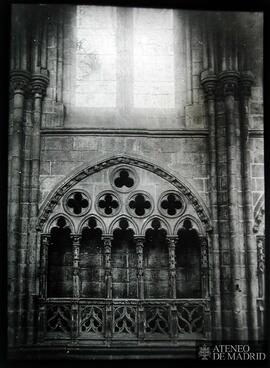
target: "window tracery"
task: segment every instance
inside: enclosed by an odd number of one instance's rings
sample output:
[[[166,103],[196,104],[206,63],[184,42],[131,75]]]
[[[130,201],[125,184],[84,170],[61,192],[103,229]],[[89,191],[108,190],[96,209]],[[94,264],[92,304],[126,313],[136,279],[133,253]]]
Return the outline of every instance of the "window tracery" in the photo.
[[[173,190],[151,192],[135,189],[139,183],[139,176],[135,169],[121,165],[111,171],[107,188],[99,193],[90,189],[74,189],[64,196],[57,208],[61,213],[50,220],[46,228],[47,234],[43,235],[41,256],[46,259],[41,262],[41,288],[47,287],[47,293],[40,292],[46,298],[79,298],[83,304],[70,311],[80,316],[77,329],[80,336],[138,336],[178,336],[203,331],[204,307],[200,302],[188,303],[188,299],[199,300],[206,295],[208,264],[207,244],[195,217],[189,214],[189,208],[186,201],[181,194]],[[49,332],[60,331],[57,325],[59,319],[66,333],[72,333],[66,327],[66,305],[63,310],[62,303],[59,308],[48,309],[47,318]],[[124,178],[133,180],[124,182],[118,188],[116,179],[122,180],[121,170],[127,170]],[[175,300],[176,304],[162,304],[162,300]],[[136,304],[135,300],[148,302],[143,306]],[[144,190],[145,177],[140,177]],[[105,300],[114,301],[112,305],[107,305]],[[96,204],[90,213],[92,201]],[[83,301],[93,301],[88,304]]]

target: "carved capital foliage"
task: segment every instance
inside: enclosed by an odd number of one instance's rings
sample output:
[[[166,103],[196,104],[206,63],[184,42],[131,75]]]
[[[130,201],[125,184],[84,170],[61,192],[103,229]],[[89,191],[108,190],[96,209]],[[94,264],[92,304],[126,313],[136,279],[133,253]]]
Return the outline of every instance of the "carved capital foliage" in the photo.
[[[219,93],[221,93],[223,97],[231,96],[236,97],[237,97],[238,93],[238,91],[239,73],[235,71],[224,71],[226,72],[222,72],[219,76],[219,87],[220,85]]]
[[[11,90],[14,94],[19,93],[24,94],[26,91],[28,87],[28,85],[30,81],[30,75],[28,72],[24,71],[12,71],[10,74],[10,80]]]
[[[112,236],[104,236],[103,238],[102,236],[104,247],[105,254],[106,253],[111,252],[112,240]]]
[[[214,100],[216,96],[216,90],[217,80],[216,76],[213,72],[205,71],[201,73],[201,83],[203,87],[206,99],[209,100]]]
[[[73,236],[72,234],[72,239],[74,247],[75,246],[79,246],[80,244],[80,235],[74,234]]]
[[[43,73],[36,73],[32,74],[31,83],[31,91],[34,96],[34,97],[38,97],[40,98],[44,97],[46,93],[46,89],[48,85],[49,81],[48,75],[48,71],[44,70]]]
[[[240,86],[239,91],[241,96],[243,97],[250,98],[251,94],[251,89],[252,85],[254,82],[254,77],[252,73],[250,72],[245,72],[241,74],[240,82]]]
[[[169,250],[174,250],[175,248],[178,237],[176,236],[167,236],[168,246],[169,246]]]
[[[41,239],[43,247],[44,246],[48,246],[50,242],[50,235],[44,234],[43,234]]]

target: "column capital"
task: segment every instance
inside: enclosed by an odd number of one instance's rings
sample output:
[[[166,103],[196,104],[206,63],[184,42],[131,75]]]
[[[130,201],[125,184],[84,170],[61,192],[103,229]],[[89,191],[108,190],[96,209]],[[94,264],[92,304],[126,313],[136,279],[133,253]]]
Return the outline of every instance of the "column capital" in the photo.
[[[241,96],[248,98],[251,96],[251,87],[254,82],[254,75],[249,71],[244,71],[246,72],[242,72],[240,76],[240,92]]]
[[[212,71],[206,70],[202,72],[200,76],[202,86],[204,90],[205,96],[207,100],[214,100],[216,96],[216,90],[217,80],[216,73],[215,75]]]
[[[71,237],[72,241],[74,245],[79,245],[80,239],[81,239],[81,235],[76,234],[72,234]]]
[[[50,234],[42,234],[41,237],[41,241],[43,245],[49,245],[50,240],[51,236]]]
[[[17,93],[24,94],[26,91],[31,78],[30,73],[26,71],[17,70],[13,70],[10,74],[10,79],[11,89],[14,94]]]
[[[175,247],[175,244],[178,240],[178,236],[176,235],[167,235],[166,239],[167,237],[169,247]]]
[[[102,239],[104,243],[104,246],[107,247],[109,246],[110,248],[112,244],[113,236],[110,234],[104,234],[106,235],[102,235]]]
[[[143,249],[145,240],[145,237],[140,235],[135,235],[134,238],[135,244],[136,242],[137,252],[139,247],[140,248]]]
[[[46,94],[46,90],[49,82],[49,74],[48,70],[44,69],[41,69],[39,73],[33,73],[31,79],[31,91],[34,96],[34,97],[41,98]]]
[[[221,86],[221,90],[220,90],[224,97],[230,96],[235,97],[237,96],[238,90],[238,84],[240,76],[240,74],[236,71],[225,71],[221,73],[220,73],[218,77],[219,83]]]

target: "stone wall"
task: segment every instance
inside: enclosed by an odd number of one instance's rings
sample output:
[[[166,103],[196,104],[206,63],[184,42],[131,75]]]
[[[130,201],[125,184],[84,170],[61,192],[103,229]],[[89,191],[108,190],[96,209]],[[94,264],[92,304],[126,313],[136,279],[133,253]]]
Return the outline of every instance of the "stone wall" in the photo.
[[[62,135],[60,136],[43,136],[41,144],[40,204],[41,205],[49,193],[61,180],[70,175],[72,171],[77,169],[82,166],[106,156],[108,158],[116,154],[122,154],[139,156],[145,160],[154,161],[158,161],[160,166],[167,170],[172,170],[178,176],[185,179],[187,183],[190,183],[204,200],[206,205],[209,206],[208,193],[207,145],[205,137],[158,138],[132,137],[79,136],[75,136],[71,135],[67,136]]]

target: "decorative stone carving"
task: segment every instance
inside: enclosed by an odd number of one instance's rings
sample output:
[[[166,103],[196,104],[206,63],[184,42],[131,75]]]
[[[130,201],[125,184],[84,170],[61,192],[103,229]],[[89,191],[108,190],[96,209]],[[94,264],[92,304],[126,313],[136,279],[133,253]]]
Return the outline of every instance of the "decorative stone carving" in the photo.
[[[139,236],[135,236],[136,248],[136,252],[138,257],[137,261],[138,273],[139,275],[143,275],[143,253],[144,241],[145,241],[144,237]]]
[[[158,208],[161,214],[167,217],[177,217],[181,215],[184,211],[186,206],[185,207],[185,203],[181,197],[178,192],[168,191],[163,193],[162,194],[158,202]]]
[[[10,82],[11,90],[14,94],[17,93],[24,94],[27,90],[31,77],[29,72],[23,71],[17,71],[15,70],[10,73]]]
[[[243,97],[250,98],[251,94],[251,87],[254,82],[254,77],[252,73],[248,71],[246,72],[241,73],[240,86],[239,92]]]
[[[170,282],[170,295],[172,298],[176,298],[176,264],[175,249],[177,238],[177,236],[167,236],[169,252],[169,262]]]
[[[36,73],[32,74],[31,81],[31,90],[33,95],[40,98],[44,97],[46,93],[46,89],[48,85],[49,81],[49,77],[48,76],[49,74],[47,70],[45,69],[43,69],[40,73]]]
[[[221,91],[224,97],[230,96],[237,97],[238,91],[238,84],[239,78],[240,76],[238,72],[234,71],[223,71],[219,76],[219,82],[221,87]]]
[[[63,205],[65,209],[70,215],[75,216],[82,216],[84,215],[90,210],[91,206],[91,201],[87,192],[79,189],[71,192],[66,195],[63,200]],[[56,198],[53,199],[56,200]]]
[[[111,235],[107,235],[102,237],[103,241],[104,248],[105,262],[105,276],[106,292],[106,296],[107,298],[111,298],[112,296],[112,283],[111,264],[111,251],[112,241],[112,237]]]
[[[213,72],[205,71],[201,73],[201,83],[203,87],[206,99],[209,100],[214,100],[216,96],[216,88],[217,80],[216,76]]]
[[[136,171],[132,168],[126,166],[122,166],[113,170],[110,177],[112,187],[116,190],[123,193],[126,193],[133,189],[137,186],[138,182],[138,177]]]
[[[203,208],[198,199],[191,191],[188,187],[172,175],[159,168],[155,165],[137,159],[126,157],[116,157],[109,160],[102,162],[91,167],[83,170],[84,173],[93,172],[98,172],[107,167],[122,163],[128,164],[142,168],[152,172],[158,175],[169,182],[173,185],[190,201],[194,208],[198,216],[204,225],[207,231],[211,231],[212,227],[209,216],[205,208]],[[74,177],[70,178],[68,182],[64,183],[48,201],[42,210],[39,217],[37,225],[37,230],[41,231],[51,212],[56,205],[55,201],[58,197],[61,192],[63,196],[73,185],[75,185],[78,181],[74,179],[79,175],[77,173]]]
[[[265,256],[264,241],[263,237],[258,237],[257,240],[257,253],[258,271],[260,273],[264,273],[265,265]]]
[[[96,211],[102,216],[108,217],[117,215],[120,212],[121,208],[121,201],[118,195],[115,193],[111,191],[105,191],[100,193],[97,197],[95,204]]]
[[[153,211],[154,207],[154,203],[152,197],[147,193],[143,191],[138,191],[136,192],[131,194],[128,198],[126,206],[127,210],[130,215],[135,217],[142,218],[149,216]]]
[[[253,227],[253,231],[254,233],[258,233],[260,225],[264,217],[264,215],[265,211],[263,207],[261,207],[256,216],[254,221],[255,223]]]

